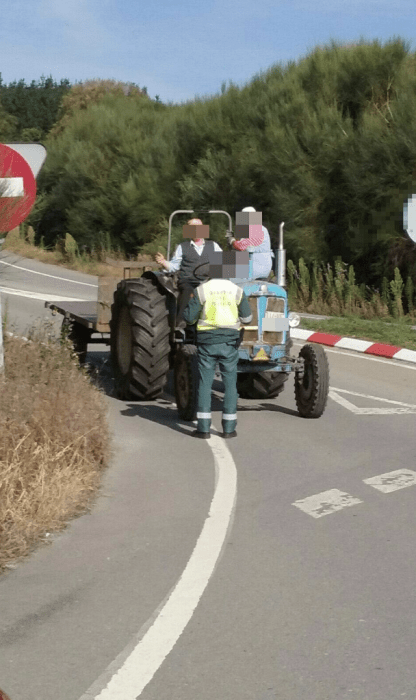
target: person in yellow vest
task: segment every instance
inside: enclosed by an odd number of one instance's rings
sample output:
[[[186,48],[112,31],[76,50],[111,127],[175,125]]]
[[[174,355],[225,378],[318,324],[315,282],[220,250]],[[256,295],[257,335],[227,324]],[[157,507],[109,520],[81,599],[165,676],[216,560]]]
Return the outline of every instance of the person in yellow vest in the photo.
[[[237,261],[238,274],[233,273],[233,266],[222,264],[223,253],[215,253],[215,263],[209,266],[209,280],[196,288],[184,312],[184,318],[188,324],[197,323],[197,355],[199,379],[197,405],[197,430],[192,434],[199,438],[209,438],[211,422],[211,393],[217,362],[221,373],[224,385],[224,396],[222,422],[223,438],[236,437],[237,411],[237,377],[238,349],[242,324],[246,324],[253,320],[248,300],[242,288],[225,277],[243,277],[242,268],[246,266],[248,271],[248,253],[229,251],[227,256],[244,257],[244,265]]]

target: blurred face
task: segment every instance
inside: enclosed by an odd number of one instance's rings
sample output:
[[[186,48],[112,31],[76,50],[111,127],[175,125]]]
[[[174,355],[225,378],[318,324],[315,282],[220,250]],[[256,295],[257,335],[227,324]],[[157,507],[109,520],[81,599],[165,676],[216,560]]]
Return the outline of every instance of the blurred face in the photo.
[[[220,252],[214,251],[210,259],[209,271],[209,275],[211,278],[222,279],[246,279],[249,275],[249,251],[240,251],[232,250]]]
[[[254,235],[262,233],[262,212],[236,212],[236,218],[235,237],[238,241],[243,238],[249,238]]]
[[[193,239],[191,240],[205,239],[209,238],[209,225],[201,225],[187,224],[183,226],[183,237]]]

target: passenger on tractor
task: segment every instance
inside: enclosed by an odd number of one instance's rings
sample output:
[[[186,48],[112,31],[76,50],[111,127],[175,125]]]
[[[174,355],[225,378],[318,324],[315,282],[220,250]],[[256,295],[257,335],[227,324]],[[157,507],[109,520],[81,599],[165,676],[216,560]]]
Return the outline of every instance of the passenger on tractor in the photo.
[[[232,245],[234,249],[242,251],[249,247],[253,247],[253,279],[267,279],[272,269],[272,258],[273,254],[271,248],[270,236],[266,227],[262,225],[262,213],[256,211],[253,206],[244,207],[241,212],[236,212],[236,218],[235,239],[232,239]]]
[[[214,254],[214,263],[207,266],[208,280],[195,289],[183,316],[189,325],[197,322],[197,341],[198,385],[197,408],[197,429],[192,436],[199,438],[209,438],[211,422],[211,394],[216,366],[218,362],[224,385],[224,396],[222,420],[223,438],[236,437],[237,413],[237,366],[239,357],[240,331],[242,324],[250,323],[252,315],[248,300],[242,288],[233,283],[229,278],[248,277],[248,252],[228,251]]]
[[[215,242],[209,239],[209,226],[203,224],[199,218],[194,218],[189,220],[187,225],[183,226],[183,233],[185,240],[177,246],[175,253],[172,259],[168,262],[161,253],[156,253],[155,258],[156,262],[162,265],[168,272],[175,272],[179,270],[178,287],[180,293],[179,295],[177,315],[177,326],[184,328],[186,323],[183,317],[183,313],[188,303],[193,290],[200,284],[200,280],[197,279],[194,274],[195,268],[205,263],[209,263],[214,252],[222,252],[221,247]]]

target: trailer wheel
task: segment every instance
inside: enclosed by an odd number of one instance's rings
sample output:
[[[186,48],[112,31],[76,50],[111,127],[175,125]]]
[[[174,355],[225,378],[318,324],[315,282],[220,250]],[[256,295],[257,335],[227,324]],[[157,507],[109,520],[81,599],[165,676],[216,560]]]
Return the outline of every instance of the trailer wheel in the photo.
[[[304,359],[304,371],[302,376],[295,375],[295,398],[297,407],[300,415],[306,418],[319,418],[323,413],[325,409],[328,397],[329,387],[329,368],[327,356],[323,348],[319,345],[315,346],[306,343],[301,350],[298,356]]]
[[[111,355],[115,378],[116,392],[120,399],[153,400],[161,395],[165,384],[169,367],[169,356],[170,350],[168,312],[166,298],[160,291],[153,279],[143,277],[138,279],[124,280],[119,283],[115,292],[110,324],[111,336]]]
[[[191,421],[195,419],[196,415],[197,393],[198,381],[197,358],[197,349],[195,345],[184,345],[179,348],[175,355],[174,370],[174,380],[175,396],[179,417],[184,420]]]
[[[91,334],[91,330],[85,326],[77,322],[64,318],[61,328],[61,338],[70,341],[81,365],[85,364],[86,360],[88,342],[90,341]]]
[[[258,399],[269,399],[277,397],[284,390],[284,383],[288,378],[288,374],[284,372],[246,372],[237,374],[237,390],[241,398]]]

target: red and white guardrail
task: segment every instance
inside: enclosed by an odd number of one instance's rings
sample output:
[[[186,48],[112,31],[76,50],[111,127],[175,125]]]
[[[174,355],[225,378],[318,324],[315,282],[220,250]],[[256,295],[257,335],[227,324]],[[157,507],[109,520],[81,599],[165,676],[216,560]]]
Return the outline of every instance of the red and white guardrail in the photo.
[[[319,343],[328,346],[361,352],[367,354],[390,358],[409,362],[416,363],[416,351],[402,348],[395,346],[347,337],[296,328],[292,328],[290,334],[292,338],[306,341]]]

